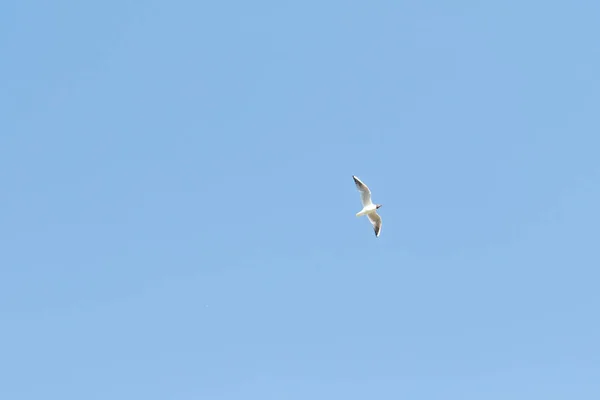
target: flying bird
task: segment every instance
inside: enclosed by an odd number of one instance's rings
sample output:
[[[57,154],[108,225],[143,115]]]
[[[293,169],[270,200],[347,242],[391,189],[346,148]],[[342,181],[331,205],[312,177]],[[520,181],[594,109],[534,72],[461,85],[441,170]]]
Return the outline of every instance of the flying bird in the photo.
[[[372,203],[371,198],[371,193],[369,189],[360,179],[355,176],[353,176],[354,181],[357,188],[360,192],[363,209],[355,215],[358,217],[366,215],[373,226],[376,237],[379,237],[380,232],[382,223],[381,218],[377,213],[377,209],[378,209],[383,205]]]

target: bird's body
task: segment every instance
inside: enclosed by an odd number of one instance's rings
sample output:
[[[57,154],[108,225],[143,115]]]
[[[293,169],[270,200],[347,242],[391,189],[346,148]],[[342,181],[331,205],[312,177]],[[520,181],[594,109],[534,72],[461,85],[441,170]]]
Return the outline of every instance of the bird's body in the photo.
[[[364,206],[362,210],[355,215],[358,217],[363,216],[373,212],[376,212],[377,208],[378,207],[374,204],[370,204],[366,206]]]
[[[372,203],[371,198],[371,193],[369,189],[360,179],[355,176],[353,176],[354,181],[357,188],[361,194],[361,201],[363,206],[362,210],[357,213],[356,216],[359,217],[367,215],[370,222],[372,223],[376,237],[379,237],[380,232],[382,223],[381,218],[377,213],[377,209],[379,209],[382,205]]]

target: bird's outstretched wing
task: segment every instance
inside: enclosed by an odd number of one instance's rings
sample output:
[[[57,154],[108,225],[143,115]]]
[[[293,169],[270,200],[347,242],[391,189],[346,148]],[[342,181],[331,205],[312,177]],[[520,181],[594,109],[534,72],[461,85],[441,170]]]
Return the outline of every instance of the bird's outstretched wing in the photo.
[[[381,230],[382,222],[381,217],[377,214],[376,210],[375,212],[370,213],[369,212],[368,217],[373,226],[374,231],[377,238],[379,235]]]
[[[371,199],[371,193],[368,187],[359,179],[355,176],[353,176],[354,181],[357,188],[360,191],[361,195],[361,199],[363,207],[365,207],[372,204]]]

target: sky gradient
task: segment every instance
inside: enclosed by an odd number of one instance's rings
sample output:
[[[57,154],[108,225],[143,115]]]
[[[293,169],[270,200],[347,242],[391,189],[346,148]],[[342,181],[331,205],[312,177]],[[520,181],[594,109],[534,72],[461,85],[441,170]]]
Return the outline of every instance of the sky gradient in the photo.
[[[600,256],[597,249],[600,232],[600,48],[599,1],[380,1],[226,2],[109,0],[100,2],[6,0],[0,6],[0,184],[0,398],[14,400],[193,400],[418,399],[471,400],[600,399]],[[376,238],[366,217],[355,218],[362,205],[351,175],[369,184],[383,220],[381,236]]]

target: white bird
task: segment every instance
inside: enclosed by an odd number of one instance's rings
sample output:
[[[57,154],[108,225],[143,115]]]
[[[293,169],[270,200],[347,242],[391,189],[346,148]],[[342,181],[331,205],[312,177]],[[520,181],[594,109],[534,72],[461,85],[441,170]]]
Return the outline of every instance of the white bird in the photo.
[[[381,218],[377,213],[377,209],[378,209],[383,205],[372,203],[371,198],[371,193],[369,189],[360,179],[355,176],[353,176],[354,181],[357,188],[361,194],[361,199],[363,207],[361,211],[356,214],[357,217],[367,215],[370,221],[373,226],[376,237],[379,237],[380,232],[382,223]]]

